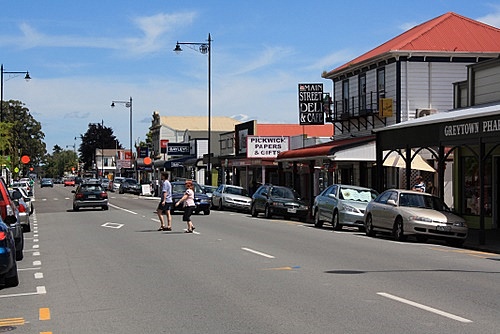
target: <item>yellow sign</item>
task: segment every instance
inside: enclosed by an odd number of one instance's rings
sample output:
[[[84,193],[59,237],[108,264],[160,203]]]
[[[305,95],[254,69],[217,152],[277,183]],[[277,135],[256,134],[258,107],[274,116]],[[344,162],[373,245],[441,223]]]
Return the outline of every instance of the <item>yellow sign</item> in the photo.
[[[393,115],[393,99],[389,98],[383,98],[379,99],[379,115],[383,117],[392,117]]]

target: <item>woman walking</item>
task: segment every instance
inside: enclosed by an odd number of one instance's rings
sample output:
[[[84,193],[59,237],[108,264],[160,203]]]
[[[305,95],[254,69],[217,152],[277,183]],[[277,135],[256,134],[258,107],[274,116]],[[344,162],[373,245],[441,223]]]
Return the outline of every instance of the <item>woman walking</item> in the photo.
[[[192,213],[195,208],[194,195],[194,188],[193,184],[191,180],[186,180],[185,184],[186,190],[182,198],[174,205],[177,206],[181,203],[184,203],[184,208],[183,221],[187,222],[187,229],[184,233],[192,233],[195,228],[192,223],[191,218]]]

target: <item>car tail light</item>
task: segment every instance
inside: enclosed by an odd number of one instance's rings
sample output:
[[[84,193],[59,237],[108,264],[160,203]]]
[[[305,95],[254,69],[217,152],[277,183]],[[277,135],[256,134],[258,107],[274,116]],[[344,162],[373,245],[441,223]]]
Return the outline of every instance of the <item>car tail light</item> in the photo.
[[[77,193],[75,196],[76,199],[81,199],[85,196],[81,193]]]
[[[101,198],[108,198],[108,196],[107,192],[103,192],[105,191],[101,192],[100,196],[101,194]]]
[[[26,212],[26,208],[23,204],[19,204],[18,208],[19,212]]]
[[[6,232],[2,231],[0,231],[0,241],[5,240],[7,236]]]

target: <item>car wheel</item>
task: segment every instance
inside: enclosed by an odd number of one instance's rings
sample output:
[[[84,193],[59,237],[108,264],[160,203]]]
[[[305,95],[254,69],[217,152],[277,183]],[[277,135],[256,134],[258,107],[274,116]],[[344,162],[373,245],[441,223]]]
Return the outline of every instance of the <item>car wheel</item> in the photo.
[[[16,247],[16,261],[20,261],[23,260],[24,256],[23,250],[24,246],[24,240],[23,238],[22,244],[19,250]]]
[[[373,228],[372,217],[371,215],[368,215],[366,219],[365,226],[365,231],[366,235],[370,237],[374,237],[375,236],[375,232]]]
[[[258,213],[255,207],[255,205],[252,205],[251,208],[251,216],[253,217],[257,217],[258,215]]]
[[[204,215],[209,215],[210,213],[210,211],[211,210],[207,209],[203,211]]]
[[[218,209],[218,210],[223,211],[224,209],[222,201],[222,197],[219,202]]]
[[[28,224],[24,225],[22,225],[23,231],[23,233],[27,233],[31,232],[31,226],[29,221]]]
[[[15,287],[19,285],[19,281],[17,269],[17,263],[14,263],[13,267],[6,276],[5,279],[5,285],[8,287]]]
[[[104,210],[108,210],[110,208],[107,206],[102,206],[103,211]]]
[[[341,224],[340,226],[339,215],[337,211],[334,211],[334,213],[332,219],[332,228],[337,231],[341,230],[342,228]]]
[[[403,225],[403,221],[399,216],[395,221],[393,229],[393,234],[394,238],[398,241],[404,241],[406,240],[406,236],[404,234]]]
[[[321,221],[319,217],[319,213],[318,210],[316,210],[314,216],[314,223],[315,227],[321,228],[323,226],[323,222]]]
[[[73,206],[73,211],[79,211],[79,207],[78,207],[74,205]]]
[[[272,217],[272,214],[271,209],[269,205],[266,205],[265,210],[265,217],[269,219],[273,218]]]

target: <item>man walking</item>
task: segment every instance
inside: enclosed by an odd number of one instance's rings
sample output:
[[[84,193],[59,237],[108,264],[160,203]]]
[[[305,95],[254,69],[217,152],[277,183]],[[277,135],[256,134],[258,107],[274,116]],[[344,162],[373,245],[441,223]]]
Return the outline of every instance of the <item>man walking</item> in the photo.
[[[168,172],[161,172],[161,185],[160,202],[158,205],[157,212],[160,222],[160,227],[157,231],[171,231],[171,222],[172,220],[170,211],[173,202],[172,197],[172,188],[171,184],[168,179]],[[166,214],[167,218],[167,225],[165,228],[165,223],[164,219],[163,214]]]

